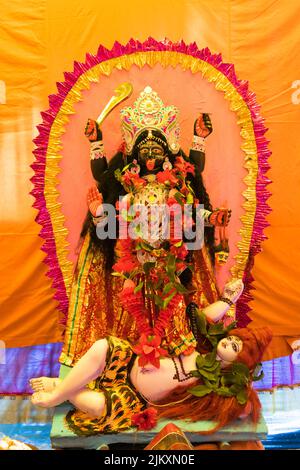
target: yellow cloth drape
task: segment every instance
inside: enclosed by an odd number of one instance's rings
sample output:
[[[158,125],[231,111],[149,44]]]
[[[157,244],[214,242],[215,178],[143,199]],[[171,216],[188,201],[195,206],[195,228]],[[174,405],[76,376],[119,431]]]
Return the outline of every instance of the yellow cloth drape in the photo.
[[[110,48],[116,40],[125,44],[131,37],[143,41],[150,35],[158,39],[166,37],[173,41],[197,42],[199,48],[208,47],[214,52],[222,52],[224,62],[234,63],[239,78],[248,80],[262,107],[261,112],[269,129],[267,136],[273,153],[270,162],[272,167],[268,175],[274,182],[268,187],[272,193],[269,203],[273,210],[268,219],[271,225],[265,232],[269,239],[263,243],[263,252],[255,258],[253,273],[255,280],[254,300],[251,304],[253,325],[266,324],[271,326],[276,336],[269,354],[275,357],[290,352],[287,342],[280,340],[286,337],[300,337],[300,289],[298,237],[299,230],[299,175],[300,67],[298,22],[300,7],[297,0],[286,2],[263,0],[248,2],[218,0],[214,2],[178,0],[160,2],[156,0],[141,5],[138,1],[100,3],[95,0],[84,1],[80,0],[32,0],[27,2],[0,0],[1,18],[0,112],[1,118],[0,144],[2,185],[0,205],[1,211],[1,249],[0,338],[10,347],[31,345],[61,340],[57,325],[58,315],[50,281],[46,276],[47,268],[43,263],[42,243],[38,236],[40,228],[35,222],[36,210],[31,207],[33,199],[29,194],[32,186],[29,180],[33,173],[29,166],[33,162],[32,139],[36,134],[35,126],[41,122],[39,112],[48,108],[47,95],[56,92],[55,82],[63,80],[63,71],[73,70],[73,60],[84,61],[86,52],[96,53],[99,43]]]

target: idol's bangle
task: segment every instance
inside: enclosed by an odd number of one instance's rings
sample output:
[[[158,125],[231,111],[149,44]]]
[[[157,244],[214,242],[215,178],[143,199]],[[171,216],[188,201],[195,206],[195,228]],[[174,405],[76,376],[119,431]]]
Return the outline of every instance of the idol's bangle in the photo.
[[[101,215],[97,217],[92,216],[92,219],[95,226],[97,226],[99,224],[104,225],[104,222],[107,223],[107,214],[102,214],[104,215]]]
[[[193,136],[193,140],[191,148],[192,150],[199,151],[204,153],[205,151],[205,139],[202,137],[195,135]]]
[[[98,159],[106,156],[105,153],[103,142],[102,140],[99,141],[91,142],[90,147],[90,156],[91,160]]]
[[[219,300],[224,302],[228,304],[230,306],[234,305],[234,302],[233,302],[229,299],[225,297],[221,297]]]

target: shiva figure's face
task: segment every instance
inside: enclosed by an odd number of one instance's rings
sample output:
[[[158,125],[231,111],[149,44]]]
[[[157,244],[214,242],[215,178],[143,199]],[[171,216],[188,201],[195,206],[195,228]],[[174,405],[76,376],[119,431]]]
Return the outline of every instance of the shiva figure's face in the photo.
[[[241,339],[236,336],[228,336],[219,341],[219,342],[217,346],[217,355],[222,362],[229,363],[234,362],[237,358],[238,354],[242,351],[243,345],[243,343]]]
[[[162,166],[164,160],[166,156],[163,146],[156,142],[151,140],[149,140],[140,146],[138,154],[138,161],[141,166],[147,168],[147,171],[151,173],[160,170]]]

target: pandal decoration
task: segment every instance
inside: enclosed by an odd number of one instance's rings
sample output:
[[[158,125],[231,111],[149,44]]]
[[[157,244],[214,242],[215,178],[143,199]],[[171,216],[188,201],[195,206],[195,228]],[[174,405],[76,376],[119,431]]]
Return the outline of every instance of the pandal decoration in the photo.
[[[82,92],[90,87],[91,83],[98,82],[101,75],[109,76],[115,68],[128,71],[134,64],[140,68],[147,66],[154,67],[158,62],[162,67],[181,66],[183,70],[190,70],[193,74],[201,73],[203,77],[215,86],[216,90],[224,92],[224,99],[229,101],[231,110],[236,113],[241,135],[243,140],[242,149],[245,155],[244,166],[248,172],[244,180],[247,188],[243,193],[245,214],[241,216],[242,226],[240,230],[241,239],[238,243],[238,251],[231,273],[234,278],[242,278],[245,285],[244,291],[237,304],[236,313],[240,326],[246,326],[250,321],[247,315],[250,309],[249,302],[253,298],[251,292],[253,279],[251,272],[254,256],[261,251],[261,242],[267,238],[263,231],[269,225],[265,218],[270,211],[267,201],[271,193],[265,189],[270,182],[266,174],[270,167],[267,161],[271,153],[264,135],[266,131],[254,93],[249,91],[248,83],[237,78],[233,64],[223,63],[221,54],[212,54],[208,48],[199,49],[196,43],[186,44],[182,41],[174,43],[168,40],[160,41],[150,38],[143,43],[132,39],[125,45],[116,42],[110,51],[101,45],[96,55],[87,54],[85,63],[74,62],[74,71],[64,73],[65,81],[57,84],[58,93],[49,97],[49,109],[41,114],[44,121],[38,127],[39,135],[34,140],[36,147],[33,153],[37,159],[31,166],[35,173],[31,180],[34,186],[31,193],[35,198],[34,206],[38,211],[36,220],[42,227],[40,235],[45,241],[42,248],[46,255],[45,262],[50,267],[47,274],[52,280],[56,292],[54,297],[59,301],[59,308],[63,315],[61,322],[65,324],[68,308],[68,297],[71,285],[73,264],[67,259],[67,230],[64,224],[65,220],[59,201],[58,178],[62,144],[61,140],[70,115],[74,113],[74,105],[82,99]]]

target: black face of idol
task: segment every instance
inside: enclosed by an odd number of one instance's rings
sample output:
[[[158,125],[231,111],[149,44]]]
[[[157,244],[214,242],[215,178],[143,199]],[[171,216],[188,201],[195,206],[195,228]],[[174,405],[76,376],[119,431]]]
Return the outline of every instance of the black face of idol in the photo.
[[[149,140],[141,145],[139,149],[138,156],[138,161],[140,165],[146,173],[154,173],[162,169],[162,165],[166,156],[165,150],[164,150],[163,146],[155,141]]]

